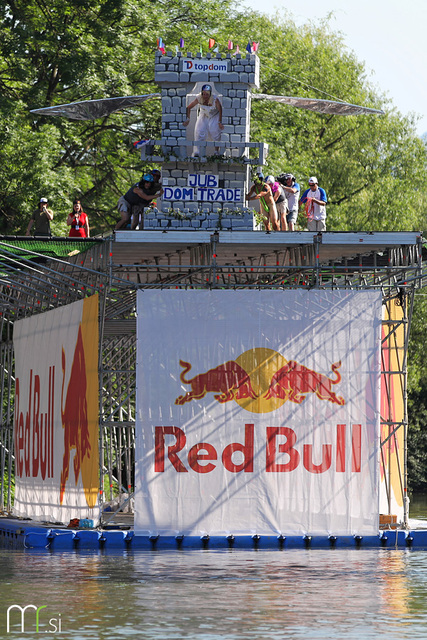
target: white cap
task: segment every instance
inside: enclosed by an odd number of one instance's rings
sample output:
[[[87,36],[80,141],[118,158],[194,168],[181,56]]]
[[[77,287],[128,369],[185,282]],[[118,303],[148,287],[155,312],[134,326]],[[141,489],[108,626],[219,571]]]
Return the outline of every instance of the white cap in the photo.
[[[41,198],[40,199],[39,203],[48,203],[48,199],[43,197]]]
[[[270,184],[274,184],[275,180],[274,176],[270,175],[266,178],[266,182]]]
[[[313,176],[309,178],[308,183],[311,184],[318,184],[318,182],[317,177]]]

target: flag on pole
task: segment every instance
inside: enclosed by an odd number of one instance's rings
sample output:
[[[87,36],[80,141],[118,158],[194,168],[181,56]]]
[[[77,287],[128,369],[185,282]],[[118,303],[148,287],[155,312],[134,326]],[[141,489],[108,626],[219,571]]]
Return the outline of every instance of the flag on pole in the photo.
[[[246,51],[249,53],[252,53],[252,47],[250,42],[249,41],[246,47]]]
[[[228,50],[232,50],[233,48],[233,42],[230,40],[228,40]]]
[[[179,45],[180,48],[184,48],[184,40],[181,36],[180,40]]]
[[[258,51],[259,43],[260,42],[253,42],[252,47],[253,52],[257,52]]]
[[[208,44],[208,48],[211,49],[213,48],[215,44],[215,40],[211,38],[209,38]]]
[[[239,45],[236,45],[236,49],[235,53],[237,54],[240,53]]]
[[[219,46],[217,45],[213,50],[213,52],[218,53],[219,53]]]

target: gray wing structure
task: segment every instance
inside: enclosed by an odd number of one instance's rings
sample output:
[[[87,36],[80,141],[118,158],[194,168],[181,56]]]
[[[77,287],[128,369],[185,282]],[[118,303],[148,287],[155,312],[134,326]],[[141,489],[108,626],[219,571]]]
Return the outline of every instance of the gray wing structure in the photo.
[[[83,101],[32,110],[30,112],[34,114],[41,115],[66,117],[72,120],[93,120],[107,116],[115,112],[138,105],[150,99],[162,97],[158,92],[151,94],[99,99]]]
[[[347,103],[320,99],[304,98],[297,97],[279,96],[264,94],[252,94],[252,99],[264,99],[277,102],[295,107],[313,111],[319,113],[325,114],[348,115],[357,115],[384,114],[384,111]]]

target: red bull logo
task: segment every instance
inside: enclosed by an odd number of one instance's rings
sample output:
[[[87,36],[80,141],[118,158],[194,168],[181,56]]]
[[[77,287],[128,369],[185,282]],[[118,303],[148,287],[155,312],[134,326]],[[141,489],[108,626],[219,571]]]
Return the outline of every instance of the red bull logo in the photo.
[[[64,432],[64,447],[62,468],[60,478],[60,505],[63,502],[70,473],[70,459],[74,451],[73,466],[75,486],[81,474],[87,504],[91,508],[95,507],[98,490],[98,365],[97,359],[98,347],[98,307],[97,296],[84,300],[82,320],[79,326],[64,403],[64,396],[67,364],[65,352],[62,348],[62,379],[61,402],[61,419]]]
[[[63,375],[61,397],[61,416],[64,433],[64,450],[60,484],[60,503],[62,504],[66,485],[69,475],[69,469],[71,450],[75,450],[73,465],[75,481],[77,483],[84,457],[90,458],[91,452],[87,414],[86,390],[87,392],[85,361],[81,326],[80,324],[75,349],[64,407],[63,402],[66,366],[66,359],[64,349],[62,349],[62,369]]]
[[[184,361],[180,360],[180,364],[183,369],[180,376],[181,380],[184,384],[191,385],[191,390],[184,395],[180,396],[176,399],[175,404],[182,405],[194,399],[201,399],[209,392],[213,392],[216,400],[221,403],[224,403],[234,399],[255,398],[257,397],[252,388],[250,378],[246,371],[235,361],[229,361],[205,372],[195,376],[188,380],[184,377],[191,368],[191,364]]]
[[[287,401],[300,404],[311,394],[322,400],[341,406],[345,404],[345,399],[334,391],[335,386],[341,381],[340,361],[331,365],[332,376],[330,377],[307,367],[293,360],[287,361],[281,354],[269,349],[257,348],[243,353],[234,361],[229,361],[190,378],[186,377],[193,365],[181,359],[179,364],[183,369],[180,375],[181,382],[190,386],[190,390],[176,398],[175,404],[180,405],[203,398],[209,393],[213,393],[213,398],[222,404],[234,400],[243,408],[254,413],[265,413],[273,411]]]

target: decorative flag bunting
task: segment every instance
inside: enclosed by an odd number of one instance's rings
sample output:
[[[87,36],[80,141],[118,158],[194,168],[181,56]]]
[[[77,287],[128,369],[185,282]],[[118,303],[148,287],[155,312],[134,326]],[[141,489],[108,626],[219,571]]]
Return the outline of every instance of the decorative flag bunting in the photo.
[[[254,53],[258,51],[259,46],[259,42],[253,42],[249,41],[245,48],[248,53]],[[219,46],[213,38],[208,38],[208,49],[215,53],[219,53]],[[166,52],[164,43],[162,38],[158,36],[157,41],[157,48],[164,56]],[[228,51],[232,51],[234,46],[233,40],[228,40],[227,47]],[[179,48],[183,49],[185,45],[184,39],[181,37],[179,41]],[[235,54],[240,53],[240,49],[239,45],[236,45]],[[203,55],[203,49],[201,44],[200,49],[200,54]],[[176,44],[175,47],[176,53],[178,53],[178,47]]]

